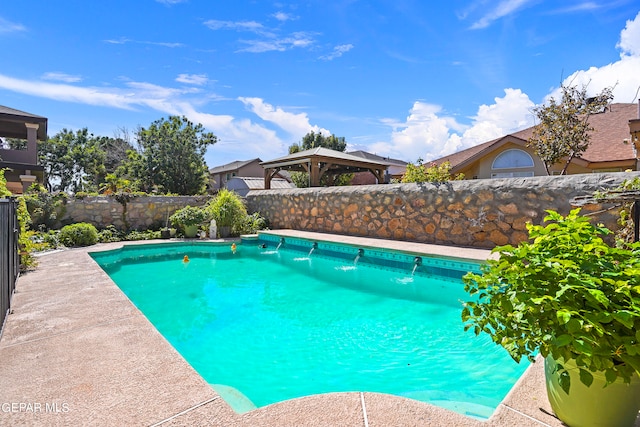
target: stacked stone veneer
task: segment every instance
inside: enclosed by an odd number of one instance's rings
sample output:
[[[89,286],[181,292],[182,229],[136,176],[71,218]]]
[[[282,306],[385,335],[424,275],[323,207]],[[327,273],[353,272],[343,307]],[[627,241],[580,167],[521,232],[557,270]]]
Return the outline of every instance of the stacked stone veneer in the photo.
[[[195,206],[203,206],[209,200],[209,196],[177,196],[173,197],[153,196],[133,197],[125,203],[121,203],[113,197],[102,196],[86,197],[82,199],[70,199],[66,205],[66,211],[60,222],[64,224],[76,222],[86,222],[94,224],[97,228],[104,228],[109,225],[113,225],[120,230],[134,230],[158,229],[165,226],[168,217],[178,209],[188,205]]]
[[[563,176],[455,181],[440,184],[422,183],[254,191],[249,193],[246,198],[249,212],[259,212],[270,221],[270,229],[281,228],[440,244],[488,248],[498,245],[514,244],[527,239],[526,222],[541,224],[549,208],[565,215],[570,211],[572,198],[616,187],[623,181],[640,175],[636,172],[626,173],[591,174]],[[618,211],[610,204],[585,205],[582,212],[592,214],[595,220],[615,230]]]

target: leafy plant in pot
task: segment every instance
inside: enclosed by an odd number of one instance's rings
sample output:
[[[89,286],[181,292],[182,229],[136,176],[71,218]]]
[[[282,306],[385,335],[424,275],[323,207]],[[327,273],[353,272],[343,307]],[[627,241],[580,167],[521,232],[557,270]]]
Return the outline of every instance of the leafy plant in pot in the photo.
[[[523,357],[533,361],[538,352],[544,357],[548,396],[555,414],[569,426],[632,426],[640,409],[640,264],[640,244],[610,245],[602,238],[613,232],[601,225],[593,225],[575,209],[565,217],[553,211],[547,211],[546,225],[527,225],[530,241],[521,243],[516,247],[509,245],[494,248],[500,258],[488,260],[480,274],[469,273],[464,276],[465,289],[474,300],[465,303],[462,313],[465,330],[488,334],[496,344],[503,346],[518,363]]]
[[[235,193],[226,189],[222,189],[213,200],[210,201],[207,208],[212,218],[216,221],[221,237],[228,237],[234,232],[234,228],[238,226],[247,216],[247,211],[240,197]]]
[[[170,216],[169,220],[174,226],[183,228],[186,237],[195,237],[200,225],[207,220],[208,216],[207,211],[199,207],[193,207],[188,205],[183,208],[179,209]]]

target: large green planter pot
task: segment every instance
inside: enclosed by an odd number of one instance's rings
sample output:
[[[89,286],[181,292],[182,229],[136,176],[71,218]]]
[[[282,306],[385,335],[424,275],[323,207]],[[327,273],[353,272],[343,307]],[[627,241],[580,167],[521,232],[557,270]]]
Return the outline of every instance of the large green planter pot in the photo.
[[[191,238],[195,237],[198,231],[198,225],[194,225],[190,226],[186,226],[184,227],[185,231],[185,237],[190,238]]]
[[[571,427],[629,427],[633,426],[640,410],[640,378],[636,374],[631,381],[631,385],[619,380],[605,387],[606,382],[604,372],[592,372],[594,379],[590,387],[585,386],[580,380],[578,369],[573,361],[561,363],[569,372],[571,380],[570,393],[566,394],[558,383],[558,374],[554,372],[557,363],[550,356],[545,359],[545,372],[547,393],[552,409],[559,419]]]

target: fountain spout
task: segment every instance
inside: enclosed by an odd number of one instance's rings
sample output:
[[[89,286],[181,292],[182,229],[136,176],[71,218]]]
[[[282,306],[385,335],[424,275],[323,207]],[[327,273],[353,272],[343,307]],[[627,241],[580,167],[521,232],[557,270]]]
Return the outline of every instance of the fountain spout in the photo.
[[[308,254],[308,257],[310,257],[313,252],[318,248],[318,243],[316,242],[314,242],[311,249],[310,250]]]
[[[422,265],[422,258],[418,256],[417,255],[414,259],[413,265],[412,276],[414,275],[417,268]]]
[[[282,239],[281,237],[278,246],[277,244],[276,251],[278,251],[281,246],[285,243],[285,240],[283,236]]]
[[[358,260],[362,257],[364,256],[364,249],[360,248],[359,250],[358,248],[358,252],[354,260],[354,266],[357,266]]]

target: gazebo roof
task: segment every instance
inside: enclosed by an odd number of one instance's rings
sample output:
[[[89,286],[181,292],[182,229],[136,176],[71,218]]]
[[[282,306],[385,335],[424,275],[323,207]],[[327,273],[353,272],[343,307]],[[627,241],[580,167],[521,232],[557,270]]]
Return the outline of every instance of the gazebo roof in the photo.
[[[47,118],[0,105],[0,136],[4,137],[13,138],[27,139],[27,132],[24,123],[31,123],[38,124],[37,137],[40,140],[47,140]]]
[[[336,175],[346,173],[369,171],[375,175],[379,183],[384,182],[384,172],[388,167],[388,163],[368,159],[338,151],[322,147],[316,147],[271,160],[259,163],[265,168],[265,188],[270,188],[270,180],[280,170],[287,170],[305,172],[310,174],[311,186],[319,186],[321,177],[326,173]]]
[[[364,168],[379,167],[386,168],[389,164],[373,160],[365,159],[361,157],[322,147],[316,147],[271,160],[259,163],[266,168],[276,168],[299,164],[304,164],[309,162],[311,158],[318,159],[322,158],[346,165],[352,165],[369,166]]]

